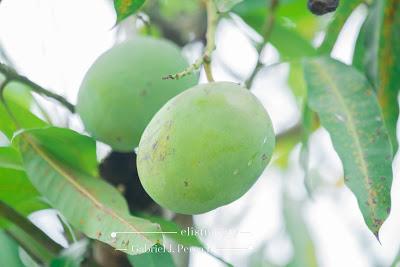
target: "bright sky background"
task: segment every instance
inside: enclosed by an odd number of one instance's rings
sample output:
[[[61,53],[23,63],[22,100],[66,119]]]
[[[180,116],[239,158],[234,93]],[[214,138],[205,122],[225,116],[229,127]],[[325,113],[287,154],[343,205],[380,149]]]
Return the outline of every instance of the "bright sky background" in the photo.
[[[112,28],[116,17],[110,3],[104,0],[2,0],[0,7],[0,41],[20,72],[41,85],[62,94],[75,103],[78,88],[87,69],[100,54],[113,45],[116,39],[116,32]],[[285,183],[289,183],[289,192],[296,200],[306,197],[302,182],[304,173],[298,165],[299,147],[291,156],[293,166],[284,172],[270,165],[257,183],[244,197],[229,205],[195,218],[198,228],[216,230],[230,229],[252,233],[234,239],[215,237],[210,237],[204,240],[209,246],[221,248],[241,247],[245,243],[250,244],[251,248],[244,250],[218,250],[214,252],[239,266],[248,266],[246,259],[264,242],[268,239],[268,245],[264,252],[271,261],[284,264],[291,257],[292,249],[284,230],[281,212],[281,191]],[[329,267],[345,266],[354,267],[365,267],[372,266],[372,258],[367,255],[372,255],[384,266],[388,266],[398,251],[400,238],[400,187],[398,174],[398,158],[394,165],[394,182],[392,192],[393,205],[391,214],[381,231],[381,246],[365,226],[355,199],[349,190],[343,187],[331,187],[315,194],[314,199],[304,204],[304,217],[307,222],[314,241],[320,266]],[[280,65],[271,69],[262,71],[256,81],[253,91],[262,102],[271,115],[275,130],[280,131],[294,124],[299,117],[294,97],[290,93],[286,81],[288,65]],[[218,49],[214,56],[215,76],[216,80],[240,81],[223,70],[221,62],[229,66],[240,76],[246,77],[256,62],[256,53],[248,39],[231,21],[223,20],[218,29]],[[313,134],[313,140],[311,165],[321,167],[323,179],[326,183],[336,183],[343,173],[340,162],[332,148],[328,134],[322,129]],[[365,15],[365,10],[361,9],[351,17],[351,26],[346,27],[332,55],[347,63],[351,63],[354,32],[358,31]],[[49,231],[55,239],[62,243],[59,226],[54,230],[54,221],[50,222],[51,214],[41,212],[32,217],[35,222]],[[219,266],[218,262],[203,253],[194,253],[190,266]],[[265,62],[272,63],[279,61],[279,56],[271,46],[265,53]],[[62,109],[53,110],[54,106],[46,105],[57,117],[56,123],[64,124],[63,117],[67,113]],[[74,129],[83,131],[79,119],[75,118],[72,123]],[[186,49],[192,61],[199,51]],[[99,154],[103,156],[107,149],[103,148]]]

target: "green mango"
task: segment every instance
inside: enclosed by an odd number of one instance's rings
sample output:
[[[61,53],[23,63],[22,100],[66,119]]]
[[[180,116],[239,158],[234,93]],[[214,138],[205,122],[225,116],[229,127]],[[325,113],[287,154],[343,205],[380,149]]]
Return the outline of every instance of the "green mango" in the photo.
[[[178,80],[162,80],[165,76],[179,72],[187,68],[188,64],[177,46],[168,41],[146,37],[136,37],[115,46],[106,52],[97,59],[86,74],[79,91],[77,107],[77,111],[80,116],[87,131],[98,140],[111,146],[114,150],[123,152],[132,151],[137,147],[142,133],[154,114],[170,99],[184,90],[197,84],[199,78],[195,75],[190,75]]]
[[[247,192],[264,170],[271,158],[275,144],[275,136],[269,115],[257,98],[248,90],[236,84],[227,82],[217,82],[197,86],[185,91],[166,103],[153,118],[143,133],[138,150],[137,164],[140,180],[145,190],[158,204],[175,212],[186,214],[197,214],[206,212],[227,204],[239,198]]]

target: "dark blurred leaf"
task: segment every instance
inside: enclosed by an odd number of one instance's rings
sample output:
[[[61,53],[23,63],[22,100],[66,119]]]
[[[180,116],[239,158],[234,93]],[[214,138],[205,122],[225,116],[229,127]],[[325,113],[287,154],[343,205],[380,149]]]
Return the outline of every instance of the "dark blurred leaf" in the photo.
[[[398,94],[400,89],[400,6],[400,0],[386,0],[384,8],[384,18],[380,33],[380,39],[378,57],[379,61],[378,66],[379,66],[378,75],[379,79],[378,84],[378,89],[377,93],[379,102],[381,106],[393,147],[395,153],[398,147],[396,135],[396,127],[399,114]]]
[[[81,262],[84,260],[84,256],[87,250],[88,244],[89,243],[87,239],[82,239],[61,252],[59,257],[58,257],[51,262],[50,267],[79,267],[81,266]]]
[[[340,4],[337,10],[334,14],[334,17],[332,21],[329,25],[326,31],[326,35],[322,44],[318,50],[320,54],[330,54],[345,23],[348,18],[357,6],[364,2],[361,0],[347,0],[345,1],[340,1]]]
[[[129,255],[128,258],[129,262],[135,267],[160,267],[158,266],[167,267],[174,267],[175,265],[173,261],[173,259],[171,255],[166,248],[165,249],[162,245],[156,244],[146,253],[138,255]]]
[[[400,35],[397,33],[400,26],[400,1],[396,0],[387,0],[385,1],[374,1],[374,4],[370,7],[368,16],[361,30],[357,40],[353,64],[359,69],[365,72],[370,81],[374,84],[377,90],[378,99],[381,106],[392,144],[394,153],[397,151],[398,145],[396,133],[396,129],[399,112],[397,97],[400,87]]]
[[[116,11],[117,15],[117,23],[118,23],[126,18],[131,15],[137,12],[142,5],[144,4],[145,0],[114,0],[114,7]]]
[[[33,184],[43,196],[45,196],[53,207],[59,210],[70,223],[89,237],[97,239],[110,245],[115,248],[124,250],[127,254],[135,254],[142,250],[144,246],[150,247],[156,243],[161,242],[161,235],[154,232],[159,232],[159,226],[143,219],[131,216],[126,202],[118,190],[102,180],[91,176],[89,172],[79,164],[75,167],[76,160],[71,160],[70,156],[75,155],[76,143],[85,148],[81,152],[94,153],[95,149],[89,147],[95,145],[92,139],[67,129],[58,129],[51,127],[50,128],[30,130],[22,132],[18,135],[23,162],[29,178]],[[58,142],[58,151],[54,151]],[[88,155],[84,158],[91,158],[94,156]]]
[[[286,229],[292,242],[294,254],[290,262],[287,266],[292,267],[299,267],[303,266],[312,267],[318,267],[314,244],[311,238],[306,224],[303,218],[302,209],[302,203],[298,201],[293,200],[287,193],[284,193],[283,200],[283,211]]]
[[[9,267],[24,267],[24,266],[19,257],[18,248],[18,244],[3,231],[0,231],[0,266]]]
[[[219,12],[226,12],[233,8],[235,5],[243,1],[244,0],[214,0],[215,3]]]
[[[376,96],[372,87],[364,76],[352,67],[326,57],[304,61],[305,75],[309,91],[308,104],[313,111],[317,112],[322,124],[329,132],[335,149],[342,161],[344,169],[345,183],[352,190],[356,197],[365,221],[369,228],[377,238],[380,227],[388,216],[391,207],[390,192],[392,181],[392,152],[389,138],[377,100]]]
[[[375,1],[373,5],[368,8],[368,14],[366,19],[360,30],[359,36],[358,36],[355,48],[353,59],[353,65],[361,71],[365,73],[366,76],[373,85],[377,88],[378,72],[378,59],[379,39],[381,23],[381,15],[383,8],[383,1]]]

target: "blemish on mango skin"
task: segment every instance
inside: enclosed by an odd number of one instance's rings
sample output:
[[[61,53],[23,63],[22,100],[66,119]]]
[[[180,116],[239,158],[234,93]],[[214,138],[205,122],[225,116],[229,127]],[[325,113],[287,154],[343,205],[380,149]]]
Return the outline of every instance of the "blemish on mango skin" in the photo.
[[[173,123],[170,119],[161,128],[157,139],[158,140],[154,142],[152,146],[151,157],[152,160],[165,161],[166,157],[173,154],[174,150],[170,147],[169,143],[170,139],[170,133],[172,129]]]
[[[268,156],[265,154],[264,153],[261,157],[262,160],[264,161],[268,160]]]
[[[143,96],[147,96],[147,92],[145,89],[140,91],[140,96],[145,97]]]

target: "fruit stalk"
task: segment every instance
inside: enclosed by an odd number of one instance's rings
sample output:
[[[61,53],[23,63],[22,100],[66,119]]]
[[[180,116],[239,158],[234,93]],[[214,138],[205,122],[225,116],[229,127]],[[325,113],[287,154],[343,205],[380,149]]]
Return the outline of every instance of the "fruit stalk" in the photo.
[[[24,84],[28,85],[31,90],[41,95],[54,99],[67,108],[70,112],[74,113],[75,112],[75,108],[73,104],[72,104],[62,96],[61,96],[50,91],[46,89],[45,89],[36,83],[30,80],[26,77],[19,74],[12,68],[2,63],[0,63],[0,72],[4,75],[5,75],[7,82],[16,81],[20,82]]]
[[[204,66],[205,71],[208,81],[210,82],[214,81],[211,68],[211,57],[213,52],[216,48],[215,42],[215,38],[216,30],[219,18],[217,9],[213,0],[206,0],[207,14],[207,29],[206,38],[207,42],[205,50],[202,56],[199,58],[191,65],[186,69],[181,72],[163,77],[166,80],[170,79],[174,79],[178,80],[192,73],[197,70],[202,66]]]

